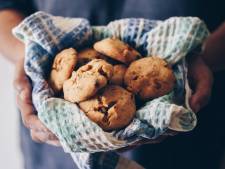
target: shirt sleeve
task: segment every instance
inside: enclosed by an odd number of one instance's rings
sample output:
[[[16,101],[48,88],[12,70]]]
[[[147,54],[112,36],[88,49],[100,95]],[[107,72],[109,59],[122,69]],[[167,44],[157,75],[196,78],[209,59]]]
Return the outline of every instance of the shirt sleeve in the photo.
[[[28,15],[34,12],[35,11],[34,7],[31,2],[33,1],[31,0],[0,0],[0,10],[7,9],[13,9],[17,10],[21,12],[25,15]]]

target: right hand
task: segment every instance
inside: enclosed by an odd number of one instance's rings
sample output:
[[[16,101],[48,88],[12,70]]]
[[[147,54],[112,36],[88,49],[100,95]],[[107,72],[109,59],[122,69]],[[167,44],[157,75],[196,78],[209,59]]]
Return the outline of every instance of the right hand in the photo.
[[[205,106],[209,102],[212,90],[213,82],[213,75],[210,69],[205,63],[202,58],[202,55],[197,55],[199,56],[193,56],[189,59],[188,70],[188,76],[191,87],[193,91],[193,93],[190,99],[190,105],[193,111],[196,112],[197,112]]]
[[[38,118],[37,113],[32,103],[32,98],[31,93],[32,89],[29,81],[28,78],[25,73],[24,68],[24,58],[20,58],[17,63],[16,66],[15,76],[14,81],[14,87],[16,91],[16,97],[17,105],[21,113],[22,120],[24,125],[29,129],[30,129],[31,138],[35,141],[41,143],[47,143],[52,145],[59,146],[60,144],[56,136],[46,128],[43,124]]]

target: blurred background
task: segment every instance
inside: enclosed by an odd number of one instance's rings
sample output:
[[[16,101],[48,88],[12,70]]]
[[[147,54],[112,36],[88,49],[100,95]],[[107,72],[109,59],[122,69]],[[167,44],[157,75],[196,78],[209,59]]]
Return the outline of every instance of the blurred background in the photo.
[[[17,111],[16,112],[15,100],[12,82],[14,69],[12,65],[10,64],[0,56],[0,78],[1,76],[0,85],[0,112],[1,116],[0,121],[0,135],[1,133],[0,142],[0,168],[3,169],[22,169],[23,164],[22,159],[22,158],[19,146],[19,119],[18,121],[19,115]]]

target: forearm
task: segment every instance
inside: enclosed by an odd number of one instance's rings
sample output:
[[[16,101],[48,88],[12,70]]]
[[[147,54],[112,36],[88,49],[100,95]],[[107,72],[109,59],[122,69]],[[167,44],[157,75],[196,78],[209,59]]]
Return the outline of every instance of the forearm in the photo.
[[[4,10],[0,11],[0,38],[0,54],[13,63],[16,63],[17,59],[24,56],[24,44],[15,38],[12,33],[12,28],[19,24],[23,19],[24,18],[22,14],[14,10]]]
[[[225,23],[222,24],[224,25],[222,25],[213,33],[211,35],[206,41],[204,48],[203,54],[203,58],[208,65],[210,66],[213,71],[225,70]]]

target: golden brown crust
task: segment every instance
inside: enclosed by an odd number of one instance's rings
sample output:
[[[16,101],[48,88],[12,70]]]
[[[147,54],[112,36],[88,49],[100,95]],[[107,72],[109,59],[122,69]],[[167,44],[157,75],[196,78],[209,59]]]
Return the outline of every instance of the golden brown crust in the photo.
[[[171,91],[173,89],[176,80],[172,70],[164,60],[157,57],[148,57],[137,60],[131,63],[127,70],[125,74],[124,81],[126,85],[128,90],[134,93],[139,95],[142,100],[143,98],[143,100],[156,98],[164,95]]]
[[[57,54],[55,58],[53,63],[51,73],[50,71],[50,76],[49,81],[50,85],[56,93],[60,92],[62,90],[64,81],[65,81],[70,78],[71,75],[73,70],[76,65],[77,61],[77,53],[75,49],[71,48],[67,49],[66,49]]]
[[[106,57],[101,54],[92,48],[88,48],[81,50],[78,54],[78,65],[81,66],[82,66],[91,61],[94,59],[104,59],[104,61]]]
[[[119,65],[117,65],[113,66],[113,75],[110,81],[111,84],[120,85],[122,86],[123,85],[124,77],[125,73],[127,69],[127,67],[121,64]]]
[[[84,101],[79,103],[80,108],[82,109],[91,120],[95,122],[106,131],[122,128],[129,124],[131,120],[132,120],[134,116],[136,111],[136,107],[134,97],[132,93],[131,93],[119,86],[113,85],[109,85],[104,89],[103,93],[96,96],[91,99]]]
[[[116,38],[107,38],[95,43],[94,45],[94,49],[100,53],[104,54],[105,55],[121,62],[127,64],[141,57],[141,55],[134,49],[128,45]]]
[[[72,102],[79,102],[88,99],[97,93],[97,91],[107,85],[108,82],[112,75],[113,71],[113,66],[101,59],[94,59],[87,64],[81,67],[75,72],[71,78],[64,83],[63,87],[64,95],[64,99],[69,101]]]

